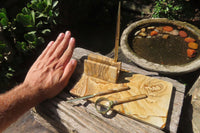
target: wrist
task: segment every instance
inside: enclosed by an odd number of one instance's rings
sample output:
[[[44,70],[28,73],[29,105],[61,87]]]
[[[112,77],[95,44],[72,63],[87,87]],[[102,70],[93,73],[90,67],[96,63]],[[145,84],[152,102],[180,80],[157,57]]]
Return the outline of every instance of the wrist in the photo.
[[[21,95],[24,96],[25,100],[26,98],[28,102],[29,100],[29,102],[31,106],[31,107],[35,106],[41,102],[45,99],[44,97],[44,93],[40,88],[36,86],[32,86],[29,84],[25,82],[21,84],[20,83],[19,87],[17,87],[18,90]]]
[[[0,95],[0,122],[1,120],[0,128],[0,132],[7,127],[12,123],[17,120],[20,116],[31,108],[35,106],[40,103],[43,99],[40,93],[37,91],[38,89],[29,86],[28,84],[22,83],[11,90],[5,93]]]

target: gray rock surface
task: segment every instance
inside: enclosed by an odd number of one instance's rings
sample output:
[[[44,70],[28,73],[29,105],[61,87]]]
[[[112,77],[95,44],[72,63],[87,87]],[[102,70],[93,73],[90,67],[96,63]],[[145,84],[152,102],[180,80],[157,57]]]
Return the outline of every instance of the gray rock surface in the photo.
[[[192,105],[192,120],[193,132],[196,133],[200,133],[200,77],[199,77],[193,86],[190,92],[189,93],[192,97],[191,103]]]

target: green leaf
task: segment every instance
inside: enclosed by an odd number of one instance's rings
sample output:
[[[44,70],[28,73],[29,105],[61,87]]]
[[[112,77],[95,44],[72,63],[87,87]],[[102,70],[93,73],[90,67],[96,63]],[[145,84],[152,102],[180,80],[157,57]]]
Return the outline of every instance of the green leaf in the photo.
[[[53,12],[56,18],[57,17],[59,16],[59,9],[57,9]]]
[[[49,23],[50,22],[44,21],[43,22],[44,24],[48,25]]]
[[[1,8],[0,11],[1,12],[7,14],[6,9],[5,8]]]
[[[37,3],[39,1],[37,0],[31,0],[32,5],[33,3]]]
[[[46,2],[47,6],[51,6],[52,4],[52,0],[46,0]]]
[[[43,12],[41,11],[45,10],[45,5],[44,7],[43,3],[38,3],[37,5],[38,11]]]
[[[56,7],[59,2],[58,1],[54,1],[52,6],[52,10],[53,9]]]
[[[7,18],[2,18],[0,22],[4,30],[5,29],[8,27],[8,22]]]
[[[0,19],[5,18],[7,18],[6,14],[4,12],[0,12]]]
[[[41,33],[45,35],[47,35],[51,33],[51,30],[49,29],[44,29]]]
[[[44,44],[45,42],[44,38],[42,37],[38,37],[38,41],[40,42],[37,43],[41,44]]]
[[[36,34],[37,31],[30,31],[32,32],[28,32],[27,34]]]
[[[54,19],[53,22],[53,24],[57,25],[57,23]]]
[[[41,13],[35,18],[43,18],[41,17],[47,18],[48,16],[42,13]]]
[[[2,49],[6,48],[6,44],[1,43],[0,45],[0,49]]]
[[[16,71],[12,68],[10,67],[9,66],[8,71],[13,72],[14,72]]]
[[[14,75],[11,73],[6,73],[6,77],[9,78],[10,78]]]
[[[32,9],[31,13],[33,24],[34,26],[35,24],[35,13]]]
[[[27,42],[32,44],[33,43],[35,42],[37,38],[35,33],[37,32],[35,31],[31,32],[26,33],[28,34],[24,34],[24,38]]]
[[[3,57],[2,53],[1,55],[0,53],[0,61],[2,61]]]
[[[27,7],[30,8],[32,7],[32,4],[28,3],[27,2]]]
[[[31,8],[35,10],[38,10],[38,8],[36,4],[34,3],[35,4],[31,4],[30,7]]]
[[[21,13],[19,13],[16,18],[16,21],[22,24],[23,26],[28,27],[32,27],[34,25],[33,20],[31,15],[24,15]]]
[[[49,11],[52,11],[50,6],[47,6],[43,12],[44,14],[48,14]]]
[[[26,8],[25,6],[22,10],[22,13],[25,14],[30,14],[30,9]]]
[[[53,11],[51,9],[49,12],[49,17],[52,17],[53,15]]]
[[[27,51],[27,47],[26,49],[27,45],[26,42],[21,41],[23,42],[21,42],[17,41],[17,45],[16,46],[19,51],[23,51],[23,52]]]
[[[36,26],[37,28],[41,28],[43,26],[43,22],[41,21],[39,21]]]

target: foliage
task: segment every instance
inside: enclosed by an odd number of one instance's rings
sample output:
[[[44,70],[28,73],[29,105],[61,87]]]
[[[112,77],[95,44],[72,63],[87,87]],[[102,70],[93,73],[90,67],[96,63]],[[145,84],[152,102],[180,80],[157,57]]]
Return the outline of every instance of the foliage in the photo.
[[[13,18],[8,14],[5,8],[0,9],[0,25],[2,29],[2,31],[0,31],[0,36],[4,36],[4,41],[0,40],[0,79],[1,85],[0,83],[0,88],[12,77],[15,71],[16,70],[12,69],[17,67],[15,66],[23,62],[23,58],[25,57],[37,47],[44,43],[45,41],[44,37],[50,34],[52,29],[57,23],[56,24],[56,19],[59,15],[59,11],[57,7],[58,1],[56,0],[31,0],[21,11],[19,14],[18,12],[14,18]]]
[[[194,10],[191,5],[191,2],[180,0],[156,0],[155,3],[154,7],[153,8],[153,13],[152,17],[155,18],[160,18],[177,19],[189,18],[193,17],[194,13]]]
[[[170,19],[174,19],[181,16],[178,15],[180,15],[180,11],[181,13],[183,8],[182,6],[183,5],[178,2],[174,0],[157,0],[156,2],[155,0],[155,5],[153,11],[153,17],[156,18],[160,18],[165,17]]]

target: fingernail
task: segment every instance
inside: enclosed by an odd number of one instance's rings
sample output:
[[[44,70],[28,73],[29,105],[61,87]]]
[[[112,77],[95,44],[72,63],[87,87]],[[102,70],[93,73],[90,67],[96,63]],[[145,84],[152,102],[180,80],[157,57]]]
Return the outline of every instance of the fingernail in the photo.
[[[65,34],[61,33],[60,32],[59,37],[63,37],[64,35]]]
[[[76,61],[77,60],[73,59],[71,61],[72,65],[75,65]]]
[[[72,37],[71,36],[70,41],[73,41],[75,39]]]
[[[50,41],[48,45],[49,46],[51,46],[54,42],[55,41]]]
[[[66,31],[65,33],[66,35],[70,35],[72,33],[70,31]]]

